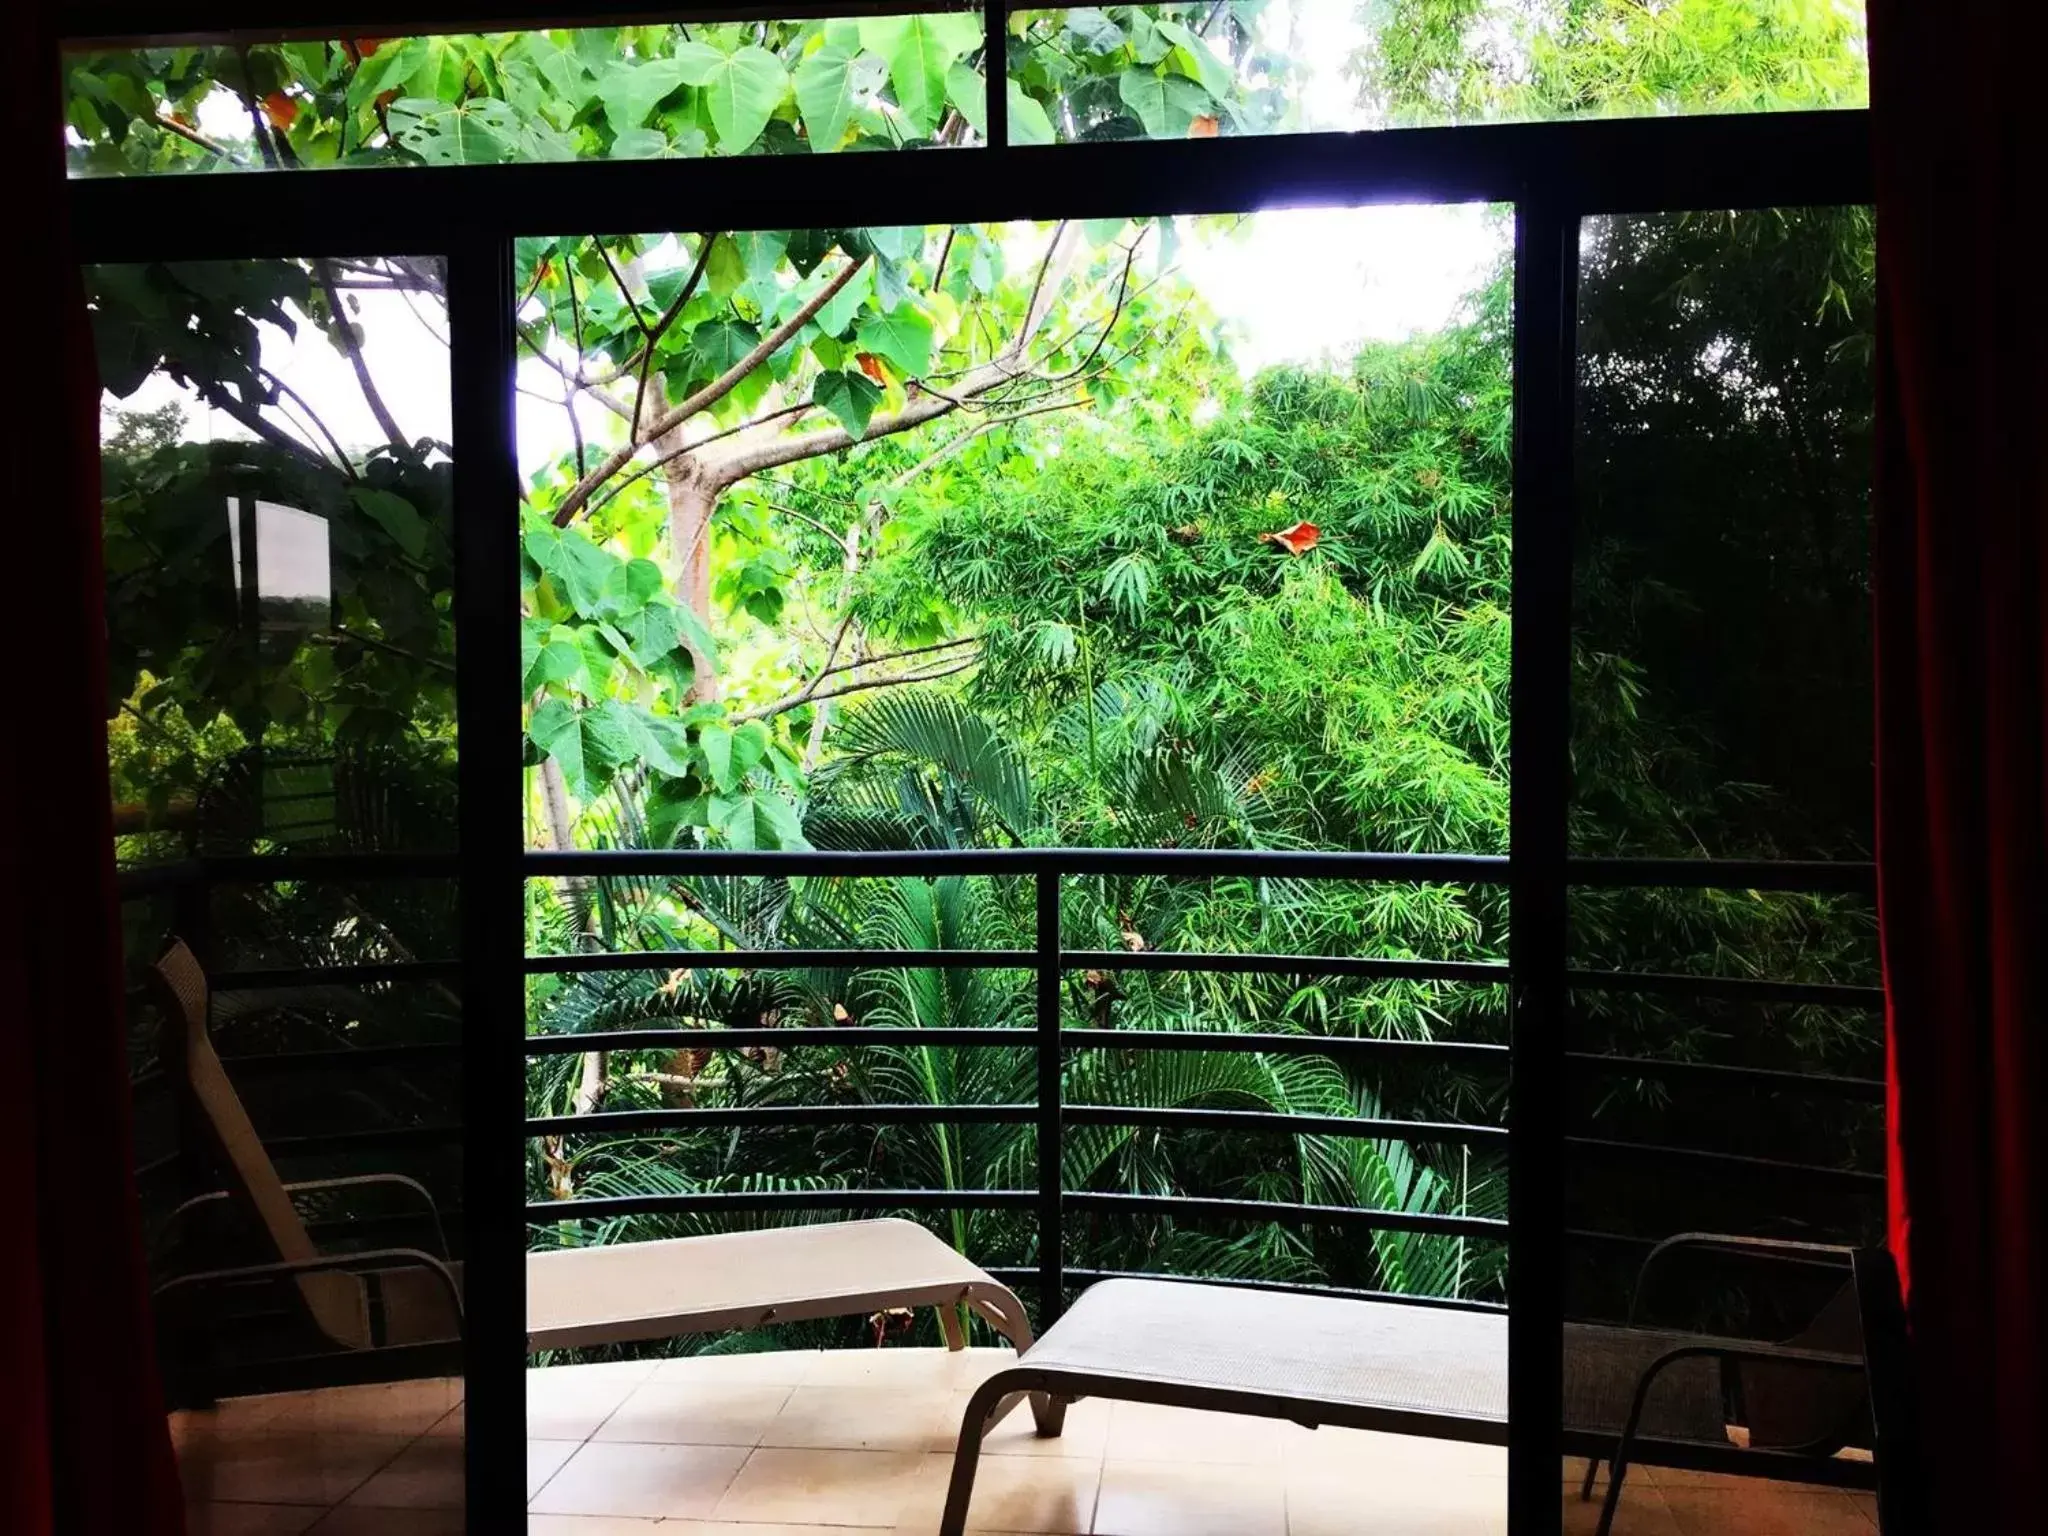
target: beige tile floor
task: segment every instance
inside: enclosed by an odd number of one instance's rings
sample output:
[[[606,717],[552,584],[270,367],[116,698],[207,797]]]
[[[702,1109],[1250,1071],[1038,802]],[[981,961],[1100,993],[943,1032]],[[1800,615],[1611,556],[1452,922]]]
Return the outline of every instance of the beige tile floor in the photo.
[[[804,1352],[532,1370],[528,1376],[528,1536],[927,1536],[936,1529],[954,1437],[967,1394],[1004,1352],[882,1351]],[[1059,1440],[1038,1440],[1021,1410],[992,1435],[978,1479],[970,1521],[979,1531],[1077,1536],[1488,1536],[1505,1531],[1505,1453],[1495,1449],[1109,1402],[1080,1403]],[[460,1536],[462,1417],[459,1383],[418,1382],[231,1401],[208,1413],[173,1416],[195,1536]],[[1857,1494],[1648,1469],[1631,1476],[1615,1536],[1868,1536],[1876,1530],[1872,1501]],[[1576,1472],[1566,1464],[1562,1485],[1567,1533],[1591,1533],[1598,1506],[1578,1502]]]

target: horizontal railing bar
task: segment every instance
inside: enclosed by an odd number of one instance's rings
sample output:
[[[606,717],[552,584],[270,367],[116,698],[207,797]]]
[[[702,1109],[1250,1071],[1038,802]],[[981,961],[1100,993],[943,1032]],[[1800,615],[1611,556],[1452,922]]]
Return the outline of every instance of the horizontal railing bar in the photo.
[[[1750,1083],[1817,1095],[1883,1102],[1887,1086],[1882,1080],[1728,1064],[1637,1057],[1622,1055],[1569,1051],[1564,1054],[1568,1063],[1603,1075],[1661,1077],[1690,1077]]]
[[[1064,1272],[1069,1280],[1083,1285],[1109,1279],[1167,1280],[1181,1283],[1372,1301],[1440,1309],[1505,1314],[1508,1307],[1503,1303],[1335,1286],[1305,1282],[1213,1276],[1183,1275],[1120,1269],[1070,1268]]]
[[[951,970],[988,969],[1030,969],[1035,957],[1025,951],[939,949],[776,949],[716,950],[702,949],[525,956],[524,967],[527,974],[554,974],[692,969],[858,969],[896,967]]]
[[[234,1054],[222,1058],[222,1064],[233,1078],[313,1071],[344,1071],[403,1064],[426,1058],[461,1059],[465,1049],[458,1040],[287,1052]]]
[[[1865,1009],[1883,1007],[1885,991],[1880,987],[1667,973],[1605,971],[1571,969],[1566,971],[1566,985],[1580,990],[1617,991],[1790,1005],[1846,1007]]]
[[[1860,861],[1779,861],[1651,858],[1570,857],[1566,862],[1567,881],[1572,885],[1614,888],[1748,889],[1792,893],[1876,893],[1875,863]]]
[[[313,1155],[361,1146],[382,1145],[427,1145],[460,1143],[466,1140],[466,1129],[460,1124],[423,1125],[279,1137],[260,1137],[263,1147],[272,1158]]]
[[[204,883],[205,874],[202,862],[194,858],[174,862],[121,869],[116,872],[116,890],[119,901],[139,899],[165,891],[185,888]]]
[[[1067,1123],[1143,1127],[1166,1130],[1210,1130],[1227,1132],[1374,1137],[1418,1143],[1477,1145],[1505,1144],[1508,1132],[1498,1127],[1343,1116],[1194,1108],[1158,1108],[1067,1103],[1063,1112]]]
[[[564,1220],[601,1219],[620,1216],[727,1211],[1031,1209],[1039,1199],[1036,1190],[852,1189],[842,1190],[719,1191],[581,1198],[528,1204],[525,1209],[528,1222],[546,1224]]]
[[[1504,962],[1464,962],[1398,958],[1265,954],[1235,954],[1167,951],[1069,950],[1062,952],[1062,967],[1071,970],[1093,969],[1156,972],[1192,972],[1234,974],[1319,975],[1389,979],[1438,980],[1492,985],[1508,983],[1510,970]]]
[[[1029,1123],[1037,1115],[1035,1104],[986,1104],[958,1105],[849,1103],[826,1105],[737,1106],[619,1111],[528,1119],[525,1126],[528,1137],[645,1131],[706,1129],[724,1127],[832,1126]]]
[[[208,976],[209,989],[215,993],[332,985],[357,985],[385,982],[420,982],[461,977],[464,967],[459,960],[384,962],[349,965],[228,971]]]
[[[528,1035],[524,1042],[526,1056],[541,1056],[602,1051],[702,1049],[792,1048],[823,1045],[849,1047],[874,1045],[1033,1048],[1035,1031],[1028,1028],[976,1027],[902,1027],[850,1025],[697,1029],[681,1028]]]
[[[1344,879],[1412,883],[1454,882],[1501,883],[1508,877],[1506,856],[1262,850],[1062,848],[1009,848],[1001,849],[751,851],[730,850],[636,850],[528,851],[522,860],[526,877],[717,874],[724,875],[873,877],[965,875],[1151,875],[1196,878],[1243,876]]]
[[[1475,1066],[1506,1066],[1510,1054],[1507,1046],[1486,1043],[1370,1037],[1300,1035],[1265,1032],[1253,1033],[1133,1029],[1069,1028],[1061,1032],[1061,1044],[1068,1049],[1253,1052],[1279,1055],[1382,1056],[1414,1055],[1453,1059]]]
[[[1149,1195],[1072,1190],[1064,1196],[1066,1208],[1127,1215],[1169,1215],[1254,1223],[1281,1222],[1337,1225],[1372,1230],[1404,1231],[1429,1235],[1460,1236],[1506,1240],[1508,1223],[1497,1219],[1239,1199]]]
[[[1593,1229],[1567,1228],[1562,1234],[1567,1244],[1650,1249],[1670,1235],[1655,1237]],[[1807,1257],[1794,1254],[1770,1255],[1770,1263],[1807,1266],[1818,1269],[1840,1270],[1839,1260]],[[1718,1256],[1738,1258],[1743,1256],[1739,1248],[1701,1248],[1694,1251],[1712,1253]],[[1850,1238],[1843,1238],[1844,1243],[1852,1242]]]
[[[1793,1162],[1706,1149],[1596,1138],[1567,1136],[1564,1143],[1569,1151],[1603,1156],[1696,1164],[1765,1176],[1838,1183],[1882,1189],[1886,1181],[1883,1173]]]
[[[264,884],[304,881],[345,881],[453,877],[463,873],[461,858],[455,853],[338,853],[330,854],[258,855],[221,855],[205,857],[198,862],[205,883],[234,884]]]

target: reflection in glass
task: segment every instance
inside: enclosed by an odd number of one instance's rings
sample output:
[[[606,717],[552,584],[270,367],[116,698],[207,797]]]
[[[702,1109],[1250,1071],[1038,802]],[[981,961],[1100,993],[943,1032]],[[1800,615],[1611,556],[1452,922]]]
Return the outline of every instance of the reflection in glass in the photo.
[[[1367,6],[1348,0],[1190,0],[1184,3],[1026,11],[1015,18],[1010,58],[1012,143],[1189,138],[1504,121],[1861,106],[1867,98],[1862,5],[1839,0],[1679,0],[1655,6],[1624,0],[1402,0]]]
[[[248,1501],[309,1505],[329,1486],[376,1504],[461,1509],[462,1085],[456,891],[447,878],[312,879],[301,855],[415,853],[453,848],[456,805],[448,371],[441,263],[421,258],[175,263],[90,268],[85,275],[105,396],[102,448],[109,657],[109,760],[130,979],[132,1093],[157,1330],[187,1497],[208,1529]],[[318,1434],[339,1425],[383,1436],[379,1465],[405,1444],[402,1475],[359,1464],[361,1436]],[[253,857],[276,876],[221,881],[211,856]]]
[[[942,0],[892,15],[784,20],[727,19],[544,31],[299,41],[73,53],[65,61],[67,143],[73,175],[116,175],[402,165],[452,166],[589,159],[665,159],[956,146],[978,142],[984,130],[983,20],[972,0]]]

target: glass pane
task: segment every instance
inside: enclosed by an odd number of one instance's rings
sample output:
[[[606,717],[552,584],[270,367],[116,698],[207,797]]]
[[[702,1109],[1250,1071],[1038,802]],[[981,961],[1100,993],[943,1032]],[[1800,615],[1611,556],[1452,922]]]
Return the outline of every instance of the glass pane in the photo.
[[[489,34],[264,42],[71,53],[64,60],[67,138],[73,175],[122,175],[274,169],[674,158],[958,146],[978,142],[984,126],[983,20],[972,0],[909,1],[892,14],[792,20],[714,20]]]
[[[1588,220],[1582,245],[1577,532],[1576,536],[1575,852],[1766,858],[1869,858],[1872,822],[1868,489],[1871,463],[1873,256],[1870,211],[1852,208],[1673,214]]]
[[[1676,0],[1651,6],[1628,0],[1404,0],[1369,6],[1347,0],[1226,0],[1214,2],[1021,11],[1013,20],[1009,58],[1011,143],[1133,138],[1178,138],[1567,118],[1854,107],[1867,103],[1863,6],[1853,0]]]
[[[242,1501],[314,1505],[333,1486],[375,1505],[462,1508],[461,1343],[455,1286],[464,1249],[458,899],[452,871],[318,879],[306,856],[454,854],[456,801],[449,371],[440,261],[405,257],[150,264],[88,268],[86,281],[103,384],[102,476],[108,592],[110,774],[131,992],[133,1098],[161,1346],[186,1491],[206,1520]],[[183,956],[205,979],[179,992],[158,984],[153,968]],[[217,859],[259,859],[266,873],[225,878]]]
[[[1459,207],[1280,210],[1236,218],[536,239],[519,250],[529,846],[850,849],[1058,846],[1506,851],[1510,616],[1510,230],[1502,209]],[[527,983],[530,1243],[539,1250],[891,1212],[893,1190],[936,1191],[903,1212],[1038,1303],[1035,890],[1030,879],[625,877],[528,881],[527,953],[545,967]],[[1057,1022],[1069,1029],[1304,1037],[1316,1050],[1067,1050],[1065,1101],[1150,1122],[1072,1124],[1062,1174],[1073,1192],[1269,1202],[1257,1218],[1077,1209],[1064,1234],[1073,1276],[1116,1269],[1407,1295],[1489,1308],[1506,1302],[1504,1149],[1506,994],[1480,966],[1505,962],[1505,889],[1482,884],[1074,877],[1062,881],[1062,944],[1079,951]],[[938,1344],[938,1318],[880,1315],[607,1348],[605,1356]],[[1131,956],[1186,952],[1396,958],[1464,967],[1410,978],[1142,970]],[[1501,1482],[1456,1478],[1429,1513],[1445,1529],[1498,1523]],[[1401,1211],[1458,1225],[1416,1235],[1301,1215],[1301,1205]],[[638,972],[576,969],[591,954],[683,948],[707,954]],[[1009,951],[986,969],[884,964],[878,951]],[[585,1354],[533,1372],[535,1414],[570,1399]],[[992,1044],[833,1037],[918,1027],[1009,1031]],[[854,950],[854,960],[777,968],[732,949]],[[1216,1112],[1319,1118],[1313,1130],[1205,1120]],[[577,1202],[624,1197],[646,1207],[598,1218]],[[1499,1472],[1500,1452],[1471,1448],[1471,1470]],[[1432,1122],[1411,1142],[1377,1120]],[[695,1362],[669,1359],[661,1379],[688,1383]],[[1463,1050],[1362,1049],[1380,1038]],[[709,1029],[767,1032],[707,1044]]]
[[[1575,588],[1572,848],[1583,855],[1867,860],[1871,836],[1868,508],[1872,405],[1872,234],[1868,208],[1790,209],[1606,217],[1585,221],[1581,245]],[[1614,1436],[1628,1397],[1603,1390],[1620,1322],[1786,1342],[1816,1324],[1847,1276],[1838,1269],[1690,1244],[1663,1252],[1639,1290],[1639,1272],[1654,1244],[1680,1233],[1718,1233],[1825,1243],[1880,1242],[1884,1233],[1883,1056],[1874,905],[1866,896],[1725,889],[1579,889],[1572,894],[1567,1136],[1567,1430]],[[1718,1373],[1657,1388],[1650,1411],[1662,1438],[1720,1446],[1774,1432],[1751,1411],[1747,1377],[1727,1399]]]

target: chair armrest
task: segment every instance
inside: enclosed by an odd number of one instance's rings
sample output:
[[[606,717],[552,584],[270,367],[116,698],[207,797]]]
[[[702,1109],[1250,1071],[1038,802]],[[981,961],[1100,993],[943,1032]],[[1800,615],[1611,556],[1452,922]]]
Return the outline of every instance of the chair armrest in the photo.
[[[408,1176],[392,1173],[369,1174],[287,1183],[284,1187],[289,1192],[386,1185],[399,1187],[416,1194],[433,1226],[439,1257],[446,1259],[449,1251],[438,1208],[429,1191],[419,1181]]]
[[[325,1272],[358,1272],[420,1267],[432,1273],[444,1288],[459,1330],[464,1317],[460,1287],[446,1263],[430,1254],[418,1249],[395,1248],[340,1255],[326,1255],[305,1259],[199,1272],[171,1279],[153,1289],[152,1298],[159,1299],[178,1291],[203,1289],[208,1286],[268,1278],[296,1278],[302,1275]]]
[[[419,1181],[400,1174],[381,1173],[292,1182],[282,1186],[289,1193],[386,1185],[401,1187],[417,1195],[433,1227],[438,1256],[445,1260],[449,1254],[445,1231],[436,1205],[430,1193]],[[230,1191],[220,1190],[197,1196],[182,1202],[167,1217],[158,1237],[159,1242],[167,1240],[180,1222],[190,1213],[200,1207],[231,1199]]]
[[[1845,1270],[1850,1266],[1855,1250],[1849,1246],[1703,1232],[1683,1232],[1657,1242],[1644,1259],[1631,1292],[1627,1321],[1631,1327],[1636,1324],[1643,1291],[1652,1267],[1668,1252],[1686,1248],[1717,1249],[1756,1258],[1796,1263],[1819,1263],[1825,1260],[1839,1260]]]

